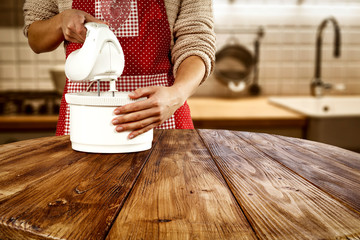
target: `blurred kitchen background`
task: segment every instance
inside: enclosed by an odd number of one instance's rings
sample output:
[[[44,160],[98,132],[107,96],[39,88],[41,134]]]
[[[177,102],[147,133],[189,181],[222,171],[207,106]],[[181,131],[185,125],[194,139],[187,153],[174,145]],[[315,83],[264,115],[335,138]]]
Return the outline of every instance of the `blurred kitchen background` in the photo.
[[[207,81],[203,84],[189,101],[196,128],[219,128],[272,133],[312,139],[307,132],[310,127],[309,116],[271,104],[267,98],[277,96],[310,96],[310,84],[314,76],[317,28],[324,19],[331,17],[337,20],[341,33],[341,56],[334,59],[334,28],[330,22],[324,28],[322,42],[321,76],[323,81],[328,84],[324,92],[326,96],[360,96],[360,0],[214,0],[215,29],[217,36],[217,48],[218,52],[217,69]],[[65,57],[63,46],[50,53],[36,54],[32,52],[22,32],[23,20],[22,7],[24,0],[1,0],[0,5],[0,118],[0,144],[33,137],[52,135],[56,124],[56,114],[58,110],[60,93],[56,87],[62,84],[55,80],[65,78],[62,69]],[[329,141],[329,143],[354,150],[360,149],[360,140],[354,139],[356,147],[349,147]],[[359,118],[352,125],[360,125]],[[327,143],[326,139],[314,139]],[[225,49],[230,46],[241,48]]]

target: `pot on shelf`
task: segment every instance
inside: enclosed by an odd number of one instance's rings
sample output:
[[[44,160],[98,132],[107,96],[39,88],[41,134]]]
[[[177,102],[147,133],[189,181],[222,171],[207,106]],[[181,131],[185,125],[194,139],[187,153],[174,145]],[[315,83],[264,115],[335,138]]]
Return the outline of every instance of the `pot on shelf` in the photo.
[[[216,65],[214,73],[215,73],[216,79],[228,87],[231,91],[236,92],[242,92],[250,82],[250,77],[253,70],[254,64],[254,58],[252,53],[244,46],[240,44],[236,43],[237,44],[229,44],[227,45],[216,53]]]

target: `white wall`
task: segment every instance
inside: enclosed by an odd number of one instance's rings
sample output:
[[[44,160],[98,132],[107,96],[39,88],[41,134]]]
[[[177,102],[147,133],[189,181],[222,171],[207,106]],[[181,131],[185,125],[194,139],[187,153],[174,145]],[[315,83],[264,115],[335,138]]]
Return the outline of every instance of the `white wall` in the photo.
[[[49,69],[58,64],[64,64],[65,55],[62,45],[56,50],[50,53],[35,54],[28,45],[27,40],[24,36],[21,28],[2,27],[0,30],[0,91],[7,90],[50,90],[54,89],[50,76]]]
[[[322,74],[324,81],[335,84],[342,83],[346,85],[346,90],[341,92],[332,91],[328,94],[360,94],[360,1],[350,0],[242,0],[228,1],[224,0],[214,0],[215,27],[217,30],[228,29],[256,28],[262,25],[265,29],[265,35],[261,43],[260,74],[260,82],[264,95],[309,95],[309,86],[314,74],[315,42],[317,25],[326,17],[333,16],[337,19],[341,27],[342,42],[341,49],[341,56],[338,60],[333,58],[333,29],[330,25],[325,29],[324,36]],[[234,94],[212,77],[198,90],[197,95],[206,95],[210,92],[215,96],[239,96],[245,93]],[[251,34],[231,34],[217,33],[217,46],[218,50],[226,45],[230,36],[236,36],[240,43],[253,50],[252,43],[256,35]]]

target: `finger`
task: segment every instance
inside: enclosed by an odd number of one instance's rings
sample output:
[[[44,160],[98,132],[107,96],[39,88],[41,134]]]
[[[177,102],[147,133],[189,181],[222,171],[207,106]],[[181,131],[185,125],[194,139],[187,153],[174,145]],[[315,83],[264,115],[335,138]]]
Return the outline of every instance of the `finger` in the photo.
[[[143,120],[148,118],[157,116],[160,120],[161,114],[160,116],[160,111],[152,109],[148,109],[146,110],[140,111],[122,115],[113,119],[112,122],[113,125],[117,125],[127,123],[139,121]]]
[[[87,31],[85,27],[82,28],[78,30],[77,30],[75,34],[76,34],[77,39],[81,40],[83,42],[85,41],[86,35],[86,31]]]
[[[147,118],[140,121],[132,122],[124,124],[119,125],[114,129],[119,132],[133,130],[139,131],[142,129],[146,128],[150,125],[154,125],[152,124],[159,125],[160,123],[160,122],[159,118],[155,117],[149,117],[151,118]]]
[[[76,43],[83,43],[85,39],[83,39],[80,35],[73,31],[70,31],[69,37],[74,39],[78,42]]]
[[[74,29],[73,33],[76,37],[77,39],[82,41],[83,42],[85,41],[87,29],[85,27],[83,23],[79,24],[76,24],[75,27],[75,31]]]
[[[107,23],[101,20],[96,18],[93,16],[89,14],[85,14],[85,22],[94,22],[98,23],[107,24]]]
[[[139,111],[152,108],[158,106],[154,100],[152,99],[148,99],[140,101],[139,101],[132,103],[127,104],[120,107],[116,108],[114,112],[116,115],[128,113]]]
[[[154,123],[150,125],[149,125],[144,128],[137,130],[134,131],[129,134],[128,138],[130,139],[135,138],[135,137],[144,133],[160,125],[160,123],[158,124],[159,123]]]
[[[142,97],[146,97],[156,92],[157,87],[152,86],[152,87],[139,88],[129,94],[129,97],[132,99],[137,99]]]
[[[79,38],[78,34],[76,34],[75,29],[75,24],[68,26],[64,31],[64,38],[69,41],[73,41],[75,39],[74,43],[75,42],[79,42],[79,43],[83,42],[83,39]]]
[[[82,42],[73,37],[67,36],[65,36],[65,39],[70,42],[77,43],[82,43]]]

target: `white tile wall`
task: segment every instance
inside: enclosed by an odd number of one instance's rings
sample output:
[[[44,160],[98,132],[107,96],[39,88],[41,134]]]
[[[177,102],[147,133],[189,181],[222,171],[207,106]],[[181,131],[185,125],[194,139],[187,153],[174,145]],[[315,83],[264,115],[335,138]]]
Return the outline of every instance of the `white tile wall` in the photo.
[[[27,38],[23,34],[21,28],[0,28],[0,91],[9,90],[53,90],[54,88],[49,72],[50,67],[65,63],[65,55],[62,44],[58,49],[50,53],[36,54],[32,51],[27,42]]]
[[[18,76],[18,72],[17,71],[16,66],[15,64],[7,63],[3,63],[5,64],[0,64],[0,77],[1,79],[16,80]]]
[[[20,63],[20,68],[19,75],[20,79],[25,80],[31,80],[26,82],[31,82],[32,79],[37,79],[38,75],[36,69],[37,68],[33,66],[35,65],[31,63]]]
[[[224,33],[223,29],[233,29],[256,28],[262,25],[265,29],[265,35],[261,42],[259,82],[265,95],[286,95],[290,94],[305,95],[309,94],[310,82],[314,74],[315,50],[315,44],[317,28],[321,21],[329,16],[334,16],[340,24],[342,41],[340,58],[333,58],[333,40],[334,36],[333,29],[330,23],[324,31],[323,46],[322,76],[324,81],[335,84],[342,83],[348,85],[345,91],[338,92],[333,90],[328,94],[360,94],[360,0],[354,0],[231,0],[214,0],[215,27],[218,32],[217,37],[217,46],[220,50],[226,43],[227,39],[235,34]],[[255,39],[255,35],[241,35],[236,35],[241,43],[245,42],[251,49],[251,38]],[[198,95],[206,95],[206,88],[216,82],[216,78],[212,76],[207,84],[199,88]],[[220,96],[228,94],[219,88],[214,94]]]
[[[9,46],[0,46],[0,61],[3,62],[13,62],[17,60],[16,49],[15,47]]]
[[[4,28],[0,28],[0,43],[3,44],[11,44],[15,42],[16,42],[16,30],[15,32],[13,28],[6,27]]]
[[[19,58],[20,62],[31,62],[35,61],[36,57],[36,56],[29,46],[25,45],[20,45],[18,49],[19,53]]]

